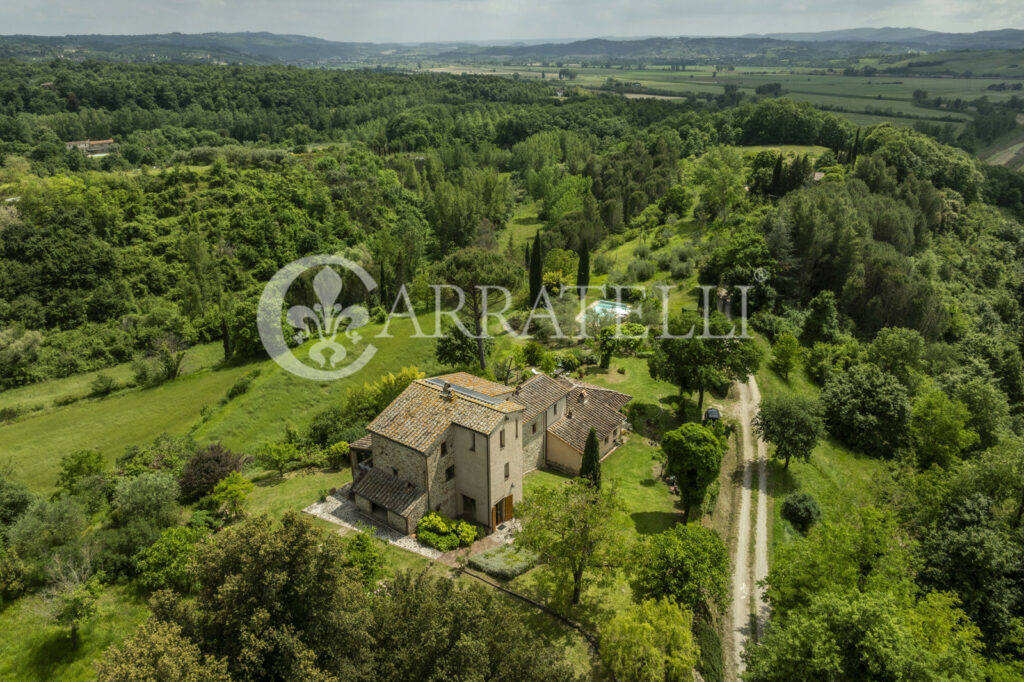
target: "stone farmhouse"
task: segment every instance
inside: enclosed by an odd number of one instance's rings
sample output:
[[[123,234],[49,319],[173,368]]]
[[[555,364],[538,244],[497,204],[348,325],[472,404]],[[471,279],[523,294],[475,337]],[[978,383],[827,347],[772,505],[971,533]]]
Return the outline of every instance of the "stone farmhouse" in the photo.
[[[84,152],[88,156],[100,154],[106,154],[115,150],[116,146],[113,139],[107,139],[105,140],[85,140],[65,142],[65,145],[68,150],[77,148]]]
[[[621,411],[632,396],[567,378],[538,374],[513,388],[461,372],[415,381],[366,427],[369,435],[350,445],[355,479],[349,491],[357,506],[365,513],[406,534],[414,532],[418,520],[430,510],[476,523],[491,531],[513,516],[513,505],[522,500],[523,475],[538,468],[551,468],[572,474],[579,472],[586,440],[592,427],[600,442],[602,459],[621,442],[626,419]]]

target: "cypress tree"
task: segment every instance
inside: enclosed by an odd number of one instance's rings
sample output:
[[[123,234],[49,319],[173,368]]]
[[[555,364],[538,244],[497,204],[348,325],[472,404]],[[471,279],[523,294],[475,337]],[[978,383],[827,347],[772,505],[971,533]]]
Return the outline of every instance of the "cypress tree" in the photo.
[[[530,306],[534,306],[540,294],[543,283],[543,260],[541,252],[541,244],[538,230],[535,236],[529,267]]]
[[[780,153],[776,158],[776,162],[773,171],[771,185],[769,193],[774,196],[780,196],[783,194],[782,181],[783,165],[782,156]]]
[[[595,430],[591,428],[587,438],[583,455],[579,476],[585,479],[600,490],[601,484],[601,473],[600,448],[598,439]]]
[[[577,277],[577,287],[589,287],[590,275],[589,250],[585,239],[581,242],[581,249],[579,255],[579,259]]]

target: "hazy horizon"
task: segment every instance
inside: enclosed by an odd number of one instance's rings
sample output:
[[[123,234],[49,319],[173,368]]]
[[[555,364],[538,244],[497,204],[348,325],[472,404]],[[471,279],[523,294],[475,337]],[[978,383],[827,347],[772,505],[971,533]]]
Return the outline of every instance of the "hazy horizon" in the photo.
[[[764,3],[747,0],[729,0],[711,5],[685,0],[678,2],[663,0],[627,3],[592,0],[519,1],[513,8],[500,0],[298,0],[285,8],[268,0],[110,0],[98,5],[64,0],[41,0],[29,5],[4,0],[5,35],[61,36],[71,34],[137,34],[233,32],[264,32],[301,35],[345,42],[395,43],[499,41],[576,40],[599,37],[694,36],[740,36],[747,34],[815,32],[870,27],[910,27],[933,31],[958,33],[1024,27],[1024,4],[1000,0],[972,4],[961,0],[886,2],[870,0],[856,7],[834,0],[809,3],[796,0],[774,0]]]

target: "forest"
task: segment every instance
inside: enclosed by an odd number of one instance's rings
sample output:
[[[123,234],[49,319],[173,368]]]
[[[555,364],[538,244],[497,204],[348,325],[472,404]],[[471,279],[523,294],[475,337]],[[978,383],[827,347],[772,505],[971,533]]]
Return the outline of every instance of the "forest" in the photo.
[[[919,131],[886,124],[867,127],[784,97],[666,101],[558,88],[557,84],[483,76],[314,70],[284,67],[53,62],[0,62],[0,397],[102,369],[81,401],[175,384],[187,353],[216,343],[223,366],[241,375],[225,402],[249,391],[266,356],[256,331],[256,305],[264,283],[282,266],[302,256],[333,252],[361,264],[380,284],[366,303],[375,324],[382,323],[403,286],[421,313],[434,300],[428,284],[474,282],[485,276],[514,289],[513,325],[522,327],[540,284],[557,291],[577,284],[674,285],[684,293],[667,304],[680,329],[699,309],[699,286],[751,288],[751,346],[650,339],[628,345],[601,334],[589,346],[554,338],[542,323],[532,343],[463,341],[448,330],[430,361],[504,381],[528,366],[573,370],[623,357],[672,392],[635,401],[630,414],[671,411],[674,430],[657,434],[665,468],[694,483],[680,526],[607,554],[669,561],[671,551],[716,553],[723,543],[700,536],[692,517],[715,505],[705,494],[712,480],[683,463],[702,441],[720,464],[726,436],[698,424],[705,394],[769,370],[777,390],[763,400],[756,425],[783,472],[807,462],[822,442],[869,463],[872,478],[841,513],[810,497],[778,505],[793,535],[773,548],[765,592],[772,615],[765,636],[747,647],[745,680],[1012,680],[1024,677],[1024,174],[988,165]],[[352,442],[417,373],[410,369],[356,388],[274,443],[253,443],[238,452],[184,433],[136,442],[114,461],[89,445],[51,455],[59,477],[40,487],[21,480],[14,446],[0,457],[0,610],[37,595],[57,595],[57,621],[75,642],[104,588],[137,590],[149,618],[105,651],[92,673],[105,680],[138,679],[174,660],[173,675],[191,679],[568,679],[580,676],[534,619],[494,592],[420,572],[390,571],[380,548],[360,534],[340,539],[296,513],[274,520],[244,512],[254,461],[271,471],[347,465],[335,444]],[[639,571],[629,579],[635,602],[602,628],[601,673],[622,679],[677,679],[695,665],[714,680],[707,624],[719,623],[721,587],[664,585]],[[656,661],[641,674],[624,666],[636,629],[654,623],[681,639],[645,645]],[[0,402],[0,427],[16,426],[60,405]],[[663,303],[638,300],[630,323],[655,329]],[[109,139],[116,151],[90,157],[65,142]],[[346,304],[364,294],[346,281]],[[572,318],[569,299],[553,313]]]

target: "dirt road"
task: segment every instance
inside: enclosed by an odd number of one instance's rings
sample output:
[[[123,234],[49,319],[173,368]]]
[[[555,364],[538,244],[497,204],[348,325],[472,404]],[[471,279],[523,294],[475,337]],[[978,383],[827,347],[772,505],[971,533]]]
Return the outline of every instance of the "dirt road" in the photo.
[[[760,402],[760,395],[755,378],[750,376],[746,385],[738,385],[740,398],[738,418],[741,424],[740,463],[742,478],[736,534],[736,548],[732,579],[731,625],[733,634],[734,670],[737,677],[743,672],[744,666],[740,656],[748,639],[753,635],[761,638],[768,615],[768,610],[762,599],[763,590],[757,584],[766,577],[768,571],[767,464],[767,449],[765,443],[755,438],[752,423]],[[756,511],[752,502],[755,470],[757,471],[758,489]]]

